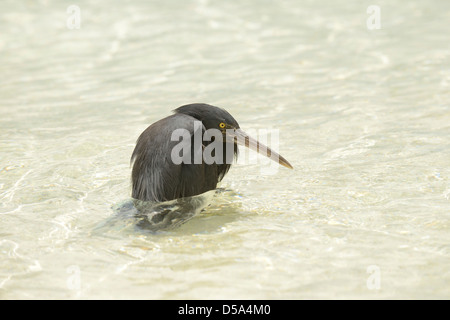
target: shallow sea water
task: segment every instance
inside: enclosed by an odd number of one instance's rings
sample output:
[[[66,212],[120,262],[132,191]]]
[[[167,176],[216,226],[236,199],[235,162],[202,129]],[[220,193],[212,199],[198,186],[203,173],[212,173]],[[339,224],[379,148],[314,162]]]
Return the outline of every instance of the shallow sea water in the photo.
[[[113,5],[110,1],[8,1],[0,3],[0,220],[0,299],[305,299],[351,299],[450,298],[450,33],[450,2],[438,0],[379,1],[381,29],[369,30],[367,25],[369,1],[259,1],[252,4],[239,1],[135,1]],[[279,129],[278,151],[290,161],[295,170],[280,167],[274,175],[264,171],[265,162],[233,165],[209,207],[178,228],[151,234],[135,228],[115,228],[94,232],[115,215],[112,208],[130,199],[130,157],[137,137],[149,124],[169,114],[175,107],[192,102],[204,102],[227,108],[244,130]],[[69,29],[67,8],[75,3],[80,9],[80,29]]]

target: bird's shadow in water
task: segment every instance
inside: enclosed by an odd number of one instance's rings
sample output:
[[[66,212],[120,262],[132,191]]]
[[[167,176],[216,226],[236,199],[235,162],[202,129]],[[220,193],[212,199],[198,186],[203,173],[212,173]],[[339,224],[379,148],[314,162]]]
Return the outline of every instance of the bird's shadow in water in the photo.
[[[235,202],[234,196],[241,197],[232,190],[218,189],[196,196],[183,198],[160,203],[148,202],[132,199],[125,200],[117,204],[112,207],[114,214],[110,217],[96,226],[93,231],[93,234],[102,235],[126,232],[127,233],[152,234],[162,234],[176,230],[183,224],[190,220],[209,207],[214,200],[215,204],[211,206],[213,210],[218,205],[226,206],[229,212],[230,206],[230,202]],[[217,221],[217,226],[208,222],[208,229],[217,229],[222,224],[235,219],[236,214],[227,214],[225,220],[222,215]],[[194,228],[190,227],[191,231],[202,232]],[[230,196],[233,196],[230,201],[225,200]],[[218,197],[222,200],[218,202]]]

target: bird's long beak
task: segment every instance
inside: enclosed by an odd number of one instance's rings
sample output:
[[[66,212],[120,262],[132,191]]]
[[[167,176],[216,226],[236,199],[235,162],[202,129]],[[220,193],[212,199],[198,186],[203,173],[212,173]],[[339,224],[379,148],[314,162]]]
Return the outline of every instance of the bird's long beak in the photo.
[[[250,136],[241,129],[236,129],[232,130],[226,130],[226,134],[227,138],[233,139],[238,145],[242,145],[263,155],[280,164],[281,165],[286,167],[290,169],[293,169],[292,165],[283,157],[255,139]]]

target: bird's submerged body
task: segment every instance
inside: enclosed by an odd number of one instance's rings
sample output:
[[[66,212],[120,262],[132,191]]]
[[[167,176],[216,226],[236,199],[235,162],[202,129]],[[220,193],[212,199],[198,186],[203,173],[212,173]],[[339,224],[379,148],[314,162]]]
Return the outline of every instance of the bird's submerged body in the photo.
[[[236,157],[238,152],[237,142],[261,153],[261,147],[267,148],[269,157],[277,156],[276,161],[287,167],[292,168],[286,160],[277,154],[244,133],[235,119],[226,110],[206,104],[191,104],[177,108],[173,114],[150,125],[139,137],[131,158],[133,164],[132,175],[132,198],[143,201],[161,202],[199,195],[208,191],[214,190],[231,167],[231,160]],[[209,162],[204,160],[203,153],[215,139],[201,139],[206,131],[214,128],[224,139],[219,141],[221,153],[218,157],[219,161]],[[173,138],[173,133],[178,130],[184,132],[187,137],[185,143],[187,154],[183,154],[183,158],[188,161],[174,161],[174,156],[180,156],[177,152],[173,153],[182,141]],[[197,141],[200,136],[201,142]]]
[[[143,201],[135,199],[127,199],[115,204],[112,208],[114,214],[96,225],[93,230],[93,234],[102,235],[112,235],[125,232],[154,233],[167,231],[178,227],[191,219],[211,204],[213,198],[218,190],[213,190],[191,197],[186,197],[164,202],[157,202]]]

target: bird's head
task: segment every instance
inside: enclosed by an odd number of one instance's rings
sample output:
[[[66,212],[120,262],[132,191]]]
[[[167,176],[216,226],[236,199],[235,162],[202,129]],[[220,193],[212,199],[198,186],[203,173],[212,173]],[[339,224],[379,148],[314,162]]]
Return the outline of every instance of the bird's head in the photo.
[[[195,103],[182,106],[174,110],[174,112],[189,115],[201,121],[206,130],[211,129],[217,129],[221,131],[225,141],[233,141],[235,145],[242,145],[268,157],[282,165],[288,168],[293,169],[293,168],[287,160],[280,155],[247,134],[241,129],[238,123],[230,113],[223,109],[215,106],[199,103]]]
[[[221,108],[206,104],[196,103],[182,106],[174,110],[176,113],[180,113],[188,115],[193,117],[201,121],[207,130],[210,129],[217,129],[225,133],[227,129],[240,129],[239,125],[232,115],[225,110]]]

